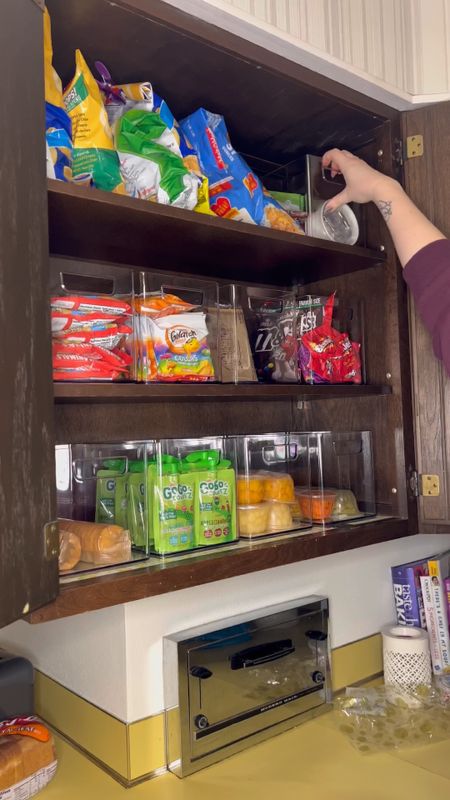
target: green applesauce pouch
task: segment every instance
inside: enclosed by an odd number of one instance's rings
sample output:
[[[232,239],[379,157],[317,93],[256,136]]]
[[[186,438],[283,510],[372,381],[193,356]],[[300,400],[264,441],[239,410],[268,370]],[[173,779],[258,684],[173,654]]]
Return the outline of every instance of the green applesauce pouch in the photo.
[[[126,461],[121,457],[116,459],[105,459],[102,463],[102,468],[97,470],[96,477],[96,503],[95,522],[116,524],[115,509],[115,504],[116,482],[118,477],[124,475],[126,467]]]
[[[237,538],[235,473],[229,460],[221,460],[219,451],[197,451],[189,455],[183,460],[184,469],[195,469],[196,492],[194,542],[196,547],[201,547],[222,544],[233,541]]]
[[[194,547],[194,509],[195,479],[194,475],[180,473],[180,462],[175,456],[164,455],[148,466],[148,481],[151,510],[153,548],[156,553],[162,555],[190,550]]]

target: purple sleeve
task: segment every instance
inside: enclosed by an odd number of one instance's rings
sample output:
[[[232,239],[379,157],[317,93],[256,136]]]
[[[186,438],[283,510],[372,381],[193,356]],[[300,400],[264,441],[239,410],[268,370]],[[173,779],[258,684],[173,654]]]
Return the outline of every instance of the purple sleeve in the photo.
[[[412,292],[418,310],[426,326],[431,334],[435,355],[442,360],[448,373],[450,374],[450,240],[442,239],[431,243],[417,252],[404,267],[404,277]]]

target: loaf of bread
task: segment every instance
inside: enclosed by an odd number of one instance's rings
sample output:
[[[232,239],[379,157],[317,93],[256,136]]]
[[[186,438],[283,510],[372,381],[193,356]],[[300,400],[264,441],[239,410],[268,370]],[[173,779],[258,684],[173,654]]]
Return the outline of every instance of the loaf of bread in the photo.
[[[131,556],[131,539],[128,531],[117,525],[58,519],[60,533],[72,534],[78,537],[81,547],[81,560],[98,565],[108,565],[130,560]]]
[[[59,557],[59,568],[60,572],[65,572],[73,569],[78,563],[81,557],[81,543],[79,537],[72,532],[65,530],[59,530],[59,540],[60,544]]]
[[[47,741],[39,741],[28,736],[16,735],[11,735],[0,737],[0,798],[4,797],[10,800],[27,800],[44,787],[53,776],[56,769],[56,756],[53,738],[50,733]]]

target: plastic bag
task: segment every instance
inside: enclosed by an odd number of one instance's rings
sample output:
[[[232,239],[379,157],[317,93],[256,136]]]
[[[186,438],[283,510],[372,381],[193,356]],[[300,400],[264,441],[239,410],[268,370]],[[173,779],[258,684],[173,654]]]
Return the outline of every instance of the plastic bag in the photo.
[[[420,746],[427,743],[440,741],[450,736],[450,677],[437,679],[432,687],[420,686],[407,691],[388,686],[370,688],[350,687],[346,689],[346,694],[335,701],[335,721],[339,730],[348,736],[353,746],[363,753],[368,753],[396,749],[409,746]]]
[[[223,117],[201,108],[181,121],[180,126],[188,144],[197,152],[202,173],[209,179],[209,194],[212,211],[219,216],[243,222],[256,224],[300,234],[300,228],[263,187],[260,181],[244,160],[234,149],[231,143]]]
[[[115,140],[120,162],[120,166],[126,189],[129,195],[143,199],[155,200],[159,203],[191,210],[196,207],[199,179],[186,168],[179,152],[172,145],[172,135],[158,113],[141,110],[130,110],[117,119],[115,126]]]
[[[46,134],[47,156],[47,177],[67,181],[72,180],[72,139],[71,122],[64,106],[61,81],[52,65],[53,54],[51,34],[51,21],[47,8],[44,8],[44,59]]]
[[[181,158],[184,166],[190,175],[192,180],[196,185],[197,199],[193,209],[198,212],[213,215],[209,205],[208,181],[206,177],[202,175],[197,154],[188,144],[176,120],[166,102],[157,94],[153,90],[152,84],[147,82],[113,85],[109,71],[102,62],[96,62],[96,66],[101,78],[98,82],[103,95],[109,121],[113,131],[118,120],[130,110],[138,110],[157,113],[165,126],[164,135],[164,141],[158,141]]]
[[[80,50],[76,50],[76,74],[64,93],[64,103],[72,124],[73,148],[73,176],[78,182],[90,184],[97,188],[125,195],[125,189],[122,181],[118,156],[114,146],[113,139],[107,116],[99,89]]]

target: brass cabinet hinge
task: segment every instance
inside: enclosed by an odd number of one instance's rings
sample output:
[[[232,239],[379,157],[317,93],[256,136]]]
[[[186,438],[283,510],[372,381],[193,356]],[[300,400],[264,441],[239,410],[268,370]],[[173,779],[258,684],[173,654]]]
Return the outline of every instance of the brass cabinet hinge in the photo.
[[[406,152],[404,156],[407,159],[423,156],[424,152],[424,144],[423,135],[417,134],[406,137]]]
[[[440,480],[438,475],[434,474],[420,474],[413,470],[410,475],[409,480],[409,486],[414,497],[438,497],[440,494]]]
[[[393,154],[394,163],[399,167],[403,166],[404,162],[407,160],[418,157],[423,156],[424,152],[424,137],[420,134],[416,134],[407,137],[405,141],[401,139],[394,139]]]
[[[59,537],[58,524],[55,520],[44,525],[44,548],[45,558],[50,561],[58,557],[59,553]]]

